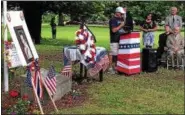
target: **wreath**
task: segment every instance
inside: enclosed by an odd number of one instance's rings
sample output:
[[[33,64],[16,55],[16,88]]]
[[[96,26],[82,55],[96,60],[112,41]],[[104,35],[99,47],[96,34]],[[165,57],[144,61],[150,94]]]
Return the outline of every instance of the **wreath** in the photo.
[[[93,36],[92,35],[87,29],[81,29],[77,31],[76,34],[76,38],[75,42],[77,46],[77,48],[78,48],[86,63],[93,63],[95,62],[96,50],[96,49]]]

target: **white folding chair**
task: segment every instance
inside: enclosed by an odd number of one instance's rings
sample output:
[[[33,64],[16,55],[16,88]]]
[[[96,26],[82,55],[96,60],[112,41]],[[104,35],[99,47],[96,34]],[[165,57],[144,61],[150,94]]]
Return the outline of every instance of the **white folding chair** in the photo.
[[[176,55],[175,54],[172,58],[168,53],[167,58],[167,69],[169,69],[169,67],[173,67],[171,68],[177,67],[182,69],[183,70],[184,70],[185,64],[184,59],[185,61],[184,57],[185,58],[184,54],[182,57],[181,63],[179,64],[178,60]]]

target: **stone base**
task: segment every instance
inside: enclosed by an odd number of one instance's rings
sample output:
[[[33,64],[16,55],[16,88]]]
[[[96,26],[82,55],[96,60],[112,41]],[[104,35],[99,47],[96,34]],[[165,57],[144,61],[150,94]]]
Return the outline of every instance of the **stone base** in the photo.
[[[56,84],[57,90],[55,95],[54,93],[53,100],[55,101],[61,99],[65,94],[69,93],[72,89],[72,78],[68,77],[65,77],[60,74],[57,73],[56,76],[57,83]],[[27,86],[26,82],[25,84],[26,77],[25,73],[23,76],[22,74],[20,79],[21,83],[21,97],[23,97],[23,95],[28,95],[28,100],[33,101],[35,100],[34,97],[33,89]],[[41,68],[41,73],[43,80],[46,78],[48,71],[48,70]],[[44,92],[43,95],[43,100],[45,101],[49,100],[49,97],[45,88],[44,87],[43,85]]]
[[[57,84],[56,82],[57,89],[56,93],[53,97],[54,101],[61,99],[61,97],[62,97],[66,94],[72,90],[72,78],[71,77],[67,77],[60,75],[62,74],[57,73],[56,76]],[[43,78],[45,79],[47,75],[48,71],[48,70],[41,68],[41,73]]]

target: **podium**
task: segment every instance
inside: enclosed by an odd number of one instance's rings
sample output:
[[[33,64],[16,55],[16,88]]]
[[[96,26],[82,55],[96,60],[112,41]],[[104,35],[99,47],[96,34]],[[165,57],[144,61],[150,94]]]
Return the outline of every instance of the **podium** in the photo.
[[[129,33],[128,34],[124,34],[120,36],[119,48],[117,58],[117,65],[116,67],[117,71],[125,74],[130,75],[140,73],[141,69],[140,64],[140,32],[135,32],[137,31]]]

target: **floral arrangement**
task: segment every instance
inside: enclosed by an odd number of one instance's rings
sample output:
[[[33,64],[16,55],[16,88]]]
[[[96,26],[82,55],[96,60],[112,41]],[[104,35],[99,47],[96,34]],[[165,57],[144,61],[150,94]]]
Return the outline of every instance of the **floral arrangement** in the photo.
[[[9,68],[11,66],[10,55],[9,49],[13,48],[12,47],[12,41],[6,41],[4,42],[5,44],[5,51],[4,52],[6,57],[5,58],[6,61]]]
[[[22,96],[22,100],[26,100],[24,101],[28,100],[28,94],[25,94]]]
[[[9,93],[10,97],[14,98],[18,97],[19,93],[19,92],[15,90],[11,90]]]
[[[82,55],[83,56],[86,63],[93,63],[95,62],[96,50],[93,36],[92,35],[87,29],[81,29],[77,31],[76,34],[76,41],[75,39],[76,44]]]

